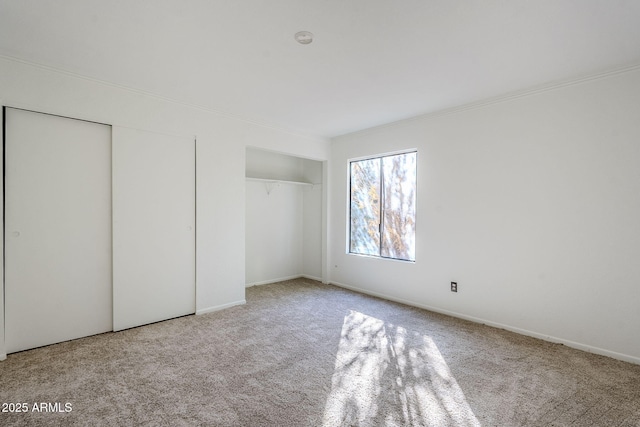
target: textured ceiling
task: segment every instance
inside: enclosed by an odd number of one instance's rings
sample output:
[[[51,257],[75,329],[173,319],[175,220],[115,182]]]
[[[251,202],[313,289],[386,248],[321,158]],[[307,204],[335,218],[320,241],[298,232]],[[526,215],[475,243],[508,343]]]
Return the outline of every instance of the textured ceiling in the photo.
[[[0,54],[60,69],[273,126],[312,135],[330,137],[397,120],[449,108],[536,86],[640,63],[640,1],[632,0],[283,0],[0,0]],[[296,43],[292,35],[302,29],[316,34],[313,43],[305,46]]]

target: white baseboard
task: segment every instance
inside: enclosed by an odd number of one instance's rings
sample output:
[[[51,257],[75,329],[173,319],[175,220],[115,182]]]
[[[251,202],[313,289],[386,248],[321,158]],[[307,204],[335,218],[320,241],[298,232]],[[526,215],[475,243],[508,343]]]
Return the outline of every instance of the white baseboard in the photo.
[[[403,299],[353,286],[343,284],[331,280],[330,284],[365,294],[408,305],[466,320],[517,333],[523,335],[541,339],[545,341],[562,344],[569,347],[596,354],[640,365],[640,357],[633,356],[604,349],[560,338],[528,330],[476,317],[431,306]]]
[[[266,280],[264,281],[254,282],[245,284],[246,288],[254,286],[266,285],[267,284],[275,283],[288,280],[296,279],[302,277],[302,276],[298,274],[299,275],[295,275],[278,278]]]
[[[0,361],[6,360],[7,356],[6,353],[2,353],[4,354],[0,354]]]
[[[314,276],[303,274],[296,275],[273,279],[245,284],[246,288],[250,287],[255,286],[265,285],[290,280],[301,278],[304,278],[316,281],[322,282],[322,278],[319,278]]]
[[[228,308],[235,306],[240,305],[246,304],[246,300],[242,300],[233,302],[216,306],[208,307],[209,308],[200,309],[196,311],[196,315],[200,315],[209,313],[222,310]]]

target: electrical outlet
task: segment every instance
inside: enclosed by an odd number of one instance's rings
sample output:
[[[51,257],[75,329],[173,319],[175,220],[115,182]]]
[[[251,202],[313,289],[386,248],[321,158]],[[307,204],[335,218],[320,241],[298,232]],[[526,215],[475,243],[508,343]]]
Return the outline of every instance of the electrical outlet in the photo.
[[[458,288],[457,282],[451,282],[451,291],[453,292],[457,292]]]

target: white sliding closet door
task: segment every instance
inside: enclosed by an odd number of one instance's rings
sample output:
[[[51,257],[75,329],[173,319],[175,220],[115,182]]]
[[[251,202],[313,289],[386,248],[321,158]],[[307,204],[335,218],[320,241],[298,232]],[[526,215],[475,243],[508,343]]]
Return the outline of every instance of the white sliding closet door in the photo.
[[[113,127],[113,266],[114,330],[120,330],[188,314],[195,313],[195,144],[193,140],[123,128]]]
[[[105,125],[15,109],[6,108],[5,154],[6,170],[5,194],[5,327],[7,352],[14,352],[104,332],[112,330],[111,219],[111,127]]]

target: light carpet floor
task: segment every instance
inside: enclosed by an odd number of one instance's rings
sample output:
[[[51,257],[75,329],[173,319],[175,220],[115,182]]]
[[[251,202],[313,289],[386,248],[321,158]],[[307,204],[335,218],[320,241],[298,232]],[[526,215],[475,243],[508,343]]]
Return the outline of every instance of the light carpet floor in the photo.
[[[397,304],[305,279],[299,279],[247,289],[247,304],[200,316],[188,316],[116,333],[104,334],[13,354],[0,364],[0,401],[7,410],[10,403],[27,403],[27,413],[0,413],[0,426],[473,426],[640,426],[640,367],[501,330]],[[55,412],[36,412],[41,403]],[[63,412],[68,402],[71,412]]]

